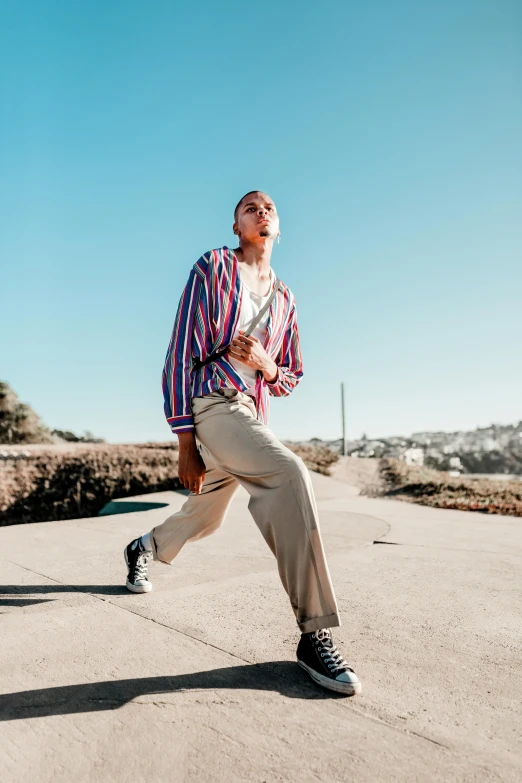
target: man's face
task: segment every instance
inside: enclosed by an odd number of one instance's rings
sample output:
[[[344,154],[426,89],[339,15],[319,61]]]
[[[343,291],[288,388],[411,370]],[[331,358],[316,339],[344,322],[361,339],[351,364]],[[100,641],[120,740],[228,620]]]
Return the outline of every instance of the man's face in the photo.
[[[254,242],[267,237],[274,239],[279,232],[279,217],[274,203],[268,195],[262,192],[256,192],[245,197],[240,204],[237,211],[237,217],[234,227],[235,232],[240,234],[242,239],[246,241]]]

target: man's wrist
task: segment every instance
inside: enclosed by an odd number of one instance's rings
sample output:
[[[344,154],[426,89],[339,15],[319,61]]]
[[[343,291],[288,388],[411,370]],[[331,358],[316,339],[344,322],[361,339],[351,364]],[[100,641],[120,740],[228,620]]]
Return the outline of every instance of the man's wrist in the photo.
[[[178,438],[179,446],[184,448],[192,446],[196,446],[195,431],[191,430],[192,431],[181,432],[177,433]]]
[[[278,377],[278,367],[274,360],[270,360],[266,367],[262,371],[263,375],[266,381],[270,383],[274,383]]]

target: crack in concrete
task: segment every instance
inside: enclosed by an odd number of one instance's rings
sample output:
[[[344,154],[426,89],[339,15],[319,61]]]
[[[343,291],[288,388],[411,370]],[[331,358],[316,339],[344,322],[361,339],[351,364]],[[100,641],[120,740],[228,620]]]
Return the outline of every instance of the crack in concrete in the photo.
[[[444,748],[450,751],[451,752],[453,752],[451,748],[443,743],[440,742],[420,733],[415,731],[411,729],[407,729],[408,732],[428,741],[434,744]]]
[[[369,719],[405,734],[411,734],[432,744],[442,749],[455,757],[463,759],[472,764],[477,768],[490,775],[492,780],[496,780],[501,783],[502,779],[488,767],[476,761],[473,757],[467,756],[460,752],[443,743],[414,730],[399,726],[382,718],[369,714],[354,706],[351,700],[345,703],[339,701],[339,706],[352,711],[361,716]]]
[[[60,581],[22,565],[10,561],[6,561],[25,570],[63,586],[71,587],[71,590],[81,595],[86,595],[143,619],[154,623],[184,637],[203,644],[227,655],[243,663],[251,664],[252,662],[240,657],[209,642],[190,635],[156,619],[148,617],[130,609],[122,606],[104,597],[89,592],[78,590],[72,585],[66,585]]]
[[[449,547],[432,544],[431,543],[426,545],[406,542],[401,542],[385,541],[380,539],[372,542],[374,544],[382,544],[397,545],[403,547],[427,548],[432,550],[453,551],[457,552],[476,553],[492,554],[511,557],[518,557],[522,556],[522,552],[518,553],[507,552],[503,552],[492,550],[475,549],[459,547]]]
[[[232,743],[239,746],[240,748],[245,749],[247,746],[243,743],[207,723],[206,728],[212,731],[218,735],[218,737],[227,739]]]
[[[378,723],[386,726],[404,734],[414,734],[420,738],[432,743],[451,753],[455,753],[450,747],[442,743],[413,730],[403,727],[392,722],[368,713],[361,709],[356,707],[351,701],[345,704],[340,701],[340,706],[350,710],[361,716]]]

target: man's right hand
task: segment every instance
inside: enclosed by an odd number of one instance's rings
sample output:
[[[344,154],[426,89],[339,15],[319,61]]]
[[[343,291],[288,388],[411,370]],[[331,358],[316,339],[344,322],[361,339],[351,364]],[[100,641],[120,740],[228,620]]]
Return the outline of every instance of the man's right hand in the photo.
[[[205,478],[206,466],[197,448],[194,431],[178,433],[179,448],[178,473],[178,477],[185,488],[197,494],[201,494],[201,488]]]

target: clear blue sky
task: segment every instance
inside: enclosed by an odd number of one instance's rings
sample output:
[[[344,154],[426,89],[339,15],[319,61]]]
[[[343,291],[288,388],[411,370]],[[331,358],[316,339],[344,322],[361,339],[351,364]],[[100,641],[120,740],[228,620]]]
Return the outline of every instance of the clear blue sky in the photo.
[[[87,3],[27,0],[0,4],[0,179],[1,183],[0,376],[53,427],[92,431],[113,442],[173,438],[162,414],[161,372],[179,297],[193,263],[207,249],[233,243],[232,210],[242,193],[258,187],[272,195],[280,212],[282,239],[272,255],[273,268],[296,295],[304,362],[304,378],[290,397],[272,401],[270,425],[280,438],[337,437],[340,433],[340,381],[346,384],[348,436],[407,434],[422,429],[458,429],[522,419],[522,5],[516,0],[359,1],[234,3],[91,0]]]

